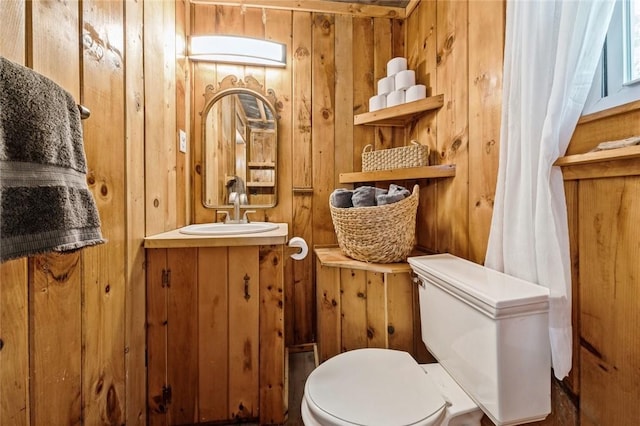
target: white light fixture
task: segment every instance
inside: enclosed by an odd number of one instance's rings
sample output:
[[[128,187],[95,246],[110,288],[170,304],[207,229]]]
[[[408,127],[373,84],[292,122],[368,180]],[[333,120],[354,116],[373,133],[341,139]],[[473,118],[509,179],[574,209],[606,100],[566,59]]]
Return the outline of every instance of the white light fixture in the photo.
[[[200,61],[208,61],[239,64],[278,67],[286,67],[286,49],[284,44],[266,40],[246,37],[236,36],[210,35],[212,36],[190,36],[190,49],[189,56],[191,60]]]

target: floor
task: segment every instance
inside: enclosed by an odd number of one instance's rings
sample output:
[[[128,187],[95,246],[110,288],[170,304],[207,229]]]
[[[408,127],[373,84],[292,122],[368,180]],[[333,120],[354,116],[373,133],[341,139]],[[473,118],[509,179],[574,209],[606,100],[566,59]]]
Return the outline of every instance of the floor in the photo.
[[[287,426],[304,426],[301,416],[301,403],[304,390],[304,386],[307,377],[316,366],[317,355],[315,345],[301,345],[288,348],[289,352],[288,384],[289,386],[288,392],[289,396],[288,405],[288,418],[284,425]],[[227,425],[242,426],[260,426],[256,423],[234,423]]]
[[[285,426],[303,426],[300,409],[306,379],[316,365],[317,356],[315,351],[316,349],[314,345],[304,345],[289,348],[289,374],[288,378],[289,388],[289,414]],[[570,403],[564,405],[555,403],[552,409],[552,413],[545,421],[533,423],[531,425],[550,426],[576,426],[580,423],[577,417],[577,413],[574,405]],[[560,391],[558,381],[552,380],[552,394]],[[493,424],[486,415],[482,420],[482,426],[493,426]],[[258,423],[245,423],[241,426],[258,426]],[[553,402],[558,398],[552,398]]]
[[[316,357],[313,350],[309,350],[298,352],[290,352],[289,357],[289,402],[288,419],[285,425],[303,425],[301,417],[300,408],[304,389],[304,385],[307,377],[315,367],[316,363]]]

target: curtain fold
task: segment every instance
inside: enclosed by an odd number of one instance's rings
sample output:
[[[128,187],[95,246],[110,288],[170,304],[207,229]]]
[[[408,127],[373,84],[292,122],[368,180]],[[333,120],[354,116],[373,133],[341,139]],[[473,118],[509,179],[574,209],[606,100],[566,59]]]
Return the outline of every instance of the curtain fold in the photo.
[[[507,2],[500,156],[494,208],[485,265],[492,268],[542,285],[550,289],[549,332],[554,375],[561,380],[570,372],[572,363],[571,294],[571,272],[567,216],[562,171],[552,164],[565,153],[590,89],[613,10],[615,0],[527,1],[512,0]]]

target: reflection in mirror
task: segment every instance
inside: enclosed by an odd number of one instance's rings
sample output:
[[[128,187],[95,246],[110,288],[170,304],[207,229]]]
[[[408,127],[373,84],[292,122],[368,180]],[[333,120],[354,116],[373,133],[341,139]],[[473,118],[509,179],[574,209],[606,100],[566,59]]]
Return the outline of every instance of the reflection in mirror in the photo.
[[[206,86],[205,105],[202,115],[203,165],[203,205],[208,208],[233,208],[234,192],[240,204],[256,208],[267,208],[275,206],[277,202],[277,117],[275,94],[270,90],[265,93],[259,83],[253,77],[247,76],[244,81],[229,75],[221,81],[217,90],[211,85]]]

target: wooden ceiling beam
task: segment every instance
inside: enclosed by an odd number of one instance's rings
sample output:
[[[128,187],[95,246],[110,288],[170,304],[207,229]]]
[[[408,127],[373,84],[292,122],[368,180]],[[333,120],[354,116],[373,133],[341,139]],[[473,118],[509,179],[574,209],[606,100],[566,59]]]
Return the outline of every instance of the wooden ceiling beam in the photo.
[[[387,18],[401,19],[405,19],[407,15],[406,8],[352,3],[338,2],[323,0],[214,0],[191,0],[190,3],[195,4],[209,4],[272,9],[326,13],[354,15],[352,16]],[[414,8],[420,0],[412,0],[411,6]]]

